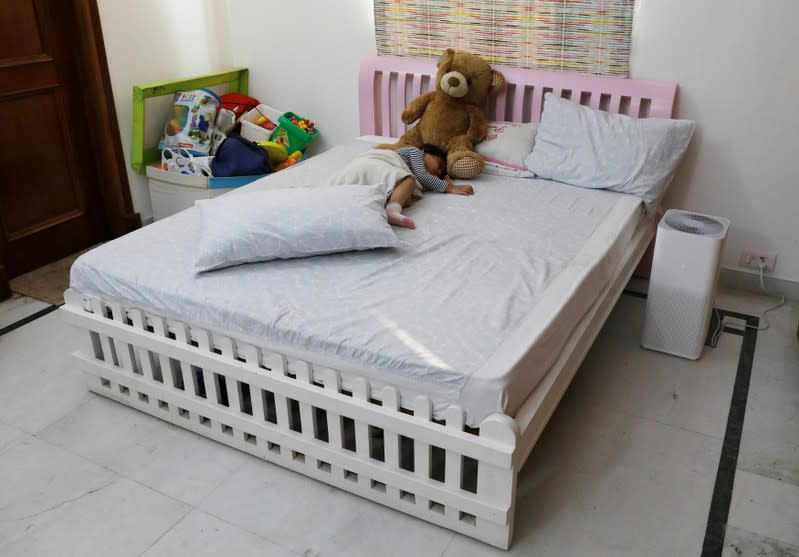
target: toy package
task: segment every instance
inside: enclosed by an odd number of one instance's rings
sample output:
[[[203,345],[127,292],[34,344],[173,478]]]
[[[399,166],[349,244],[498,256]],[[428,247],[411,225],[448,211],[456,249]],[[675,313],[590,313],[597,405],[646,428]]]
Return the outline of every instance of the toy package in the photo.
[[[159,148],[185,149],[195,156],[208,156],[211,146],[215,120],[220,101],[219,97],[212,91],[204,89],[175,93],[169,119],[165,126],[164,137]]]

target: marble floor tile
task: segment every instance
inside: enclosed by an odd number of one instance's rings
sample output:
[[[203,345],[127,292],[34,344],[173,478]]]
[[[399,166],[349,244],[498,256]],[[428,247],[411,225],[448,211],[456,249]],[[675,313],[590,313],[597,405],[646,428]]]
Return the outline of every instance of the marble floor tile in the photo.
[[[752,374],[747,402],[747,406],[743,428],[744,439],[750,434],[760,441],[768,441],[791,447],[799,446],[799,368],[795,371],[795,376],[777,377],[765,373],[755,364]]]
[[[113,401],[91,394],[89,400],[41,432],[36,436],[62,447],[169,496],[191,504],[196,504],[206,496],[222,481],[238,469],[250,458],[246,454]]]
[[[47,308],[50,304],[25,296],[15,294],[10,298],[4,301],[0,302],[0,329],[12,324],[41,310]]]
[[[723,334],[716,349],[707,348],[702,358],[694,361],[640,348],[640,337],[645,315],[646,301],[623,294],[577,374],[570,388],[571,394],[593,401],[606,407],[683,429],[722,438],[724,434],[740,348],[740,337]]]
[[[773,436],[761,435],[745,430],[743,433],[738,458],[738,469],[795,485],[799,487],[799,445],[794,445],[780,441]]]
[[[252,532],[302,555],[391,556],[439,556],[454,537],[452,532],[409,516],[266,462],[254,459],[224,482],[199,506],[202,510]]]
[[[799,342],[796,337],[797,325],[799,325],[799,302],[789,300],[783,307],[769,313],[767,317],[768,329],[758,331],[754,365],[758,373],[780,379],[796,378],[799,374]],[[766,297],[731,291],[726,291],[720,298],[719,304],[726,308],[759,317],[764,310],[774,305],[777,300],[772,297]],[[766,321],[761,320],[759,327],[766,327]]]
[[[282,547],[201,511],[193,510],[167,533],[141,555],[141,557],[173,557],[180,556],[203,557],[217,557],[221,555],[228,555],[236,557],[297,557],[297,555]]]
[[[64,324],[60,314],[56,311],[0,337],[0,420],[28,433],[35,433],[69,412],[86,399],[88,395],[85,379],[69,355],[80,345],[84,333]]]
[[[125,478],[119,478],[111,483],[89,492],[83,496],[58,506],[47,512],[31,518],[25,532],[4,543],[0,541],[0,555],[51,555],[60,557],[109,556],[119,557],[138,556],[150,547],[189,511],[190,507]]]
[[[514,542],[507,555],[527,556],[602,555],[698,555],[703,540],[721,444],[716,438],[682,430],[605,408],[572,396],[561,402],[519,477],[516,521]],[[453,556],[504,555],[474,540],[457,536],[444,555]]]
[[[1,423],[0,424],[0,452],[2,452],[3,448],[7,446],[14,441],[21,438],[26,435],[21,431],[11,426]]]
[[[31,436],[26,435],[8,444],[0,454],[0,540],[8,541],[25,534],[40,517],[69,503],[105,487],[117,479],[118,475],[86,460]]]
[[[799,545],[799,486],[743,471],[736,473],[728,524],[788,544]]]
[[[757,316],[766,309],[776,304],[780,299],[778,295],[768,295],[726,288],[721,288],[717,291],[716,300],[716,305],[725,309],[745,314]],[[795,311],[799,304],[796,300],[786,300],[785,307],[773,312],[769,312],[769,320],[773,316],[786,311],[786,307],[788,312]],[[766,287],[771,288],[767,281]],[[794,323],[794,332],[795,334],[796,323]]]
[[[722,557],[799,557],[799,546],[791,545],[769,538],[755,534],[739,528],[728,526],[726,530]]]

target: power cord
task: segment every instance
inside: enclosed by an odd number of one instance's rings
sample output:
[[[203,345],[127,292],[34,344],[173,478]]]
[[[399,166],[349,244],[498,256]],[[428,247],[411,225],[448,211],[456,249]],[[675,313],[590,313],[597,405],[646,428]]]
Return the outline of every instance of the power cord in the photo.
[[[777,304],[765,310],[761,313],[760,320],[765,324],[762,327],[758,325],[757,327],[748,324],[744,327],[762,331],[766,330],[770,328],[770,324],[768,320],[767,314],[783,306],[785,302],[785,298],[784,294],[779,294],[780,300]],[[776,296],[777,294],[768,291],[765,285],[764,271],[767,267],[767,263],[765,259],[761,257],[759,264],[759,277],[761,290],[767,295],[772,296]]]
[[[758,331],[764,331],[770,328],[770,323],[768,320],[768,313],[778,309],[783,306],[785,302],[785,298],[784,294],[779,294],[780,300],[777,304],[764,310],[760,316],[760,321],[763,325],[754,326],[747,324],[744,325],[745,328],[754,329]],[[724,329],[724,318],[720,316],[718,309],[715,305],[713,309],[717,324],[711,337],[710,344],[712,347],[716,347],[719,339]],[[765,281],[764,272],[767,267],[767,261],[761,257],[759,263],[759,278],[761,290],[768,296],[776,296],[777,294],[768,291],[765,285]]]
[[[714,303],[713,311],[716,321],[716,327],[711,337],[710,342],[710,346],[714,348],[717,346],[720,336],[723,330],[724,324],[723,322],[724,318],[720,316],[718,309]]]

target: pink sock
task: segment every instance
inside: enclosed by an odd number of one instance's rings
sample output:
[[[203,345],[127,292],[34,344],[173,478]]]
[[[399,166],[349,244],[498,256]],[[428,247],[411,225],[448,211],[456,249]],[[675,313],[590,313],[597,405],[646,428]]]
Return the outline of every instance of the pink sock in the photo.
[[[409,217],[402,214],[402,206],[398,203],[389,203],[386,208],[387,221],[393,225],[414,229],[415,225],[414,221]]]

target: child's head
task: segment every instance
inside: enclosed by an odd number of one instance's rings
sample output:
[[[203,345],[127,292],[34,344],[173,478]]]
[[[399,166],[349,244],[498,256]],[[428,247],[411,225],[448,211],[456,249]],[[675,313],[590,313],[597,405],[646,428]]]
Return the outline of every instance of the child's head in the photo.
[[[440,178],[443,178],[446,174],[446,164],[447,152],[437,146],[430,144],[423,144],[420,149],[424,152],[424,162],[426,170],[431,174]]]

